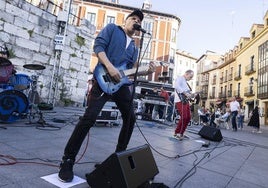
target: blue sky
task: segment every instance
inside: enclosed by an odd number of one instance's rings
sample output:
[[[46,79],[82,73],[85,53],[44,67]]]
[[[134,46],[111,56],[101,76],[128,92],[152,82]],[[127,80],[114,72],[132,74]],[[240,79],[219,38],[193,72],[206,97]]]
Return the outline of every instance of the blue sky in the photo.
[[[253,23],[263,24],[263,17],[268,9],[268,0],[149,0],[152,4],[152,10],[172,14],[179,17],[182,21],[178,35],[178,49],[191,53],[194,57],[198,58],[208,50],[223,54],[227,52],[238,44],[240,37],[249,37],[250,33],[249,32]],[[141,8],[144,0],[119,0],[120,4]]]

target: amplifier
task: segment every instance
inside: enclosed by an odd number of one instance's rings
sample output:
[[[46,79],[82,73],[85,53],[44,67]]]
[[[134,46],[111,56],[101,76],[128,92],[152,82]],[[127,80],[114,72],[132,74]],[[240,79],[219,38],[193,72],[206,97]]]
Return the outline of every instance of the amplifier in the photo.
[[[99,114],[97,118],[97,120],[116,120],[118,119],[119,111],[115,109],[102,109],[102,110]]]

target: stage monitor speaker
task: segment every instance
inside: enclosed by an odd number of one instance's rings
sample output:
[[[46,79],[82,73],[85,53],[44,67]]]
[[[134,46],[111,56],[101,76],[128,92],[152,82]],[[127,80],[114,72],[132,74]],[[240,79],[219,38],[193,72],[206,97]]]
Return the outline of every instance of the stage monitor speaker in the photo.
[[[114,153],[111,155],[104,161],[92,172],[86,174],[87,183],[93,188],[136,188],[150,180],[154,178],[155,175],[159,173],[157,166],[154,159],[151,151],[148,145],[145,145],[135,148],[124,151]]]
[[[218,141],[218,142],[222,140],[223,137],[222,136],[220,129],[210,126],[203,126],[199,132],[198,134],[202,137],[209,140],[214,141]]]

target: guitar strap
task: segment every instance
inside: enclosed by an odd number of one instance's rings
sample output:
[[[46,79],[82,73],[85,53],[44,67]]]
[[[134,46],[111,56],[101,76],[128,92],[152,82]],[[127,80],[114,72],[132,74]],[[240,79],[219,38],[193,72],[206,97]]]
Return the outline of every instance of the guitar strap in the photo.
[[[175,90],[180,99],[183,104],[187,104],[189,101],[186,96],[185,94],[181,93],[180,93],[176,90]],[[185,80],[188,87],[191,92],[192,90],[192,89],[186,80]]]
[[[190,91],[192,91],[192,89],[188,83],[189,82],[186,82],[187,86],[188,86]]]

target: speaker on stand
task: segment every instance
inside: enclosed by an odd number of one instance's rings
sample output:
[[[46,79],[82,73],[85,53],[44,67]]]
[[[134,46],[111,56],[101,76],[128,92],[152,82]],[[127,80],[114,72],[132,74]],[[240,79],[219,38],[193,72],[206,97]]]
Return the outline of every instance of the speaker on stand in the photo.
[[[155,175],[159,173],[157,166],[154,159],[151,151],[148,145],[144,145],[136,148],[130,149],[125,151],[113,153],[93,171],[86,174],[87,183],[93,188],[136,188],[142,185],[150,180],[154,178]]]

